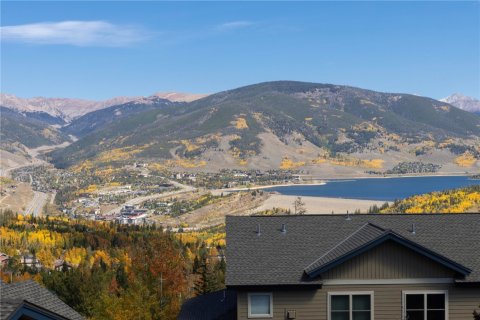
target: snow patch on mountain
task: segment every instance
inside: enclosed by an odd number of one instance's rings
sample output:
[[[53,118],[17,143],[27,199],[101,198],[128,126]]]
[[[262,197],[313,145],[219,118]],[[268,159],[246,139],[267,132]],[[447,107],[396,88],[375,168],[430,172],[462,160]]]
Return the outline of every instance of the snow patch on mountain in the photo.
[[[456,107],[466,111],[474,113],[479,113],[480,115],[480,100],[470,97],[457,93],[455,93],[448,97],[441,99],[440,100],[440,101],[449,103],[450,104]]]

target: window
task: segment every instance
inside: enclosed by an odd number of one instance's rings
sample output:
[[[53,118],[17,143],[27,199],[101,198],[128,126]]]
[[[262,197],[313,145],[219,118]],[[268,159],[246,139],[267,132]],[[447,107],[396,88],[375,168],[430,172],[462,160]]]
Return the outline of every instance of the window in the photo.
[[[373,312],[373,292],[332,292],[328,294],[329,320],[370,320],[374,318],[372,316]]]
[[[407,291],[403,293],[403,318],[406,320],[448,320],[448,315],[447,310],[448,292],[446,291]]]
[[[248,318],[259,318],[266,317],[270,318],[273,317],[273,310],[272,293],[248,293]]]

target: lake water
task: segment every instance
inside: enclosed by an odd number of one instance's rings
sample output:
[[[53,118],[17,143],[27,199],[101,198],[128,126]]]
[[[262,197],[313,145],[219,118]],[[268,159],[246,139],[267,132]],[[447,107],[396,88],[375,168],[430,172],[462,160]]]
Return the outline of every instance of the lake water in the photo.
[[[476,184],[480,186],[480,180],[473,180],[466,176],[456,176],[434,177],[429,177],[382,178],[371,178],[346,180],[340,179],[330,180],[324,185],[271,187],[263,190],[270,191],[275,191],[284,195],[307,196],[329,197],[340,198],[361,199],[391,201],[408,197],[413,195],[427,193],[434,191],[440,191],[448,189],[458,188]]]

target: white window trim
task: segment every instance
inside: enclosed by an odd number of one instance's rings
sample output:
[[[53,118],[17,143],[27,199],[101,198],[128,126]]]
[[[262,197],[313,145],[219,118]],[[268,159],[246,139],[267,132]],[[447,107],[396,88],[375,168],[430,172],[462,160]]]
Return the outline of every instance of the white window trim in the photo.
[[[271,292],[251,292],[253,293],[248,293],[248,302],[247,300],[248,308],[248,318],[273,318],[273,296]],[[270,298],[270,313],[268,314],[251,314],[251,296],[255,296],[256,295],[268,295]]]
[[[449,299],[448,290],[408,290],[406,291],[402,291],[402,319],[406,319],[406,295],[411,294],[424,294],[424,296],[428,294],[444,294],[445,296],[445,320],[449,320],[449,305],[448,303]],[[427,310],[426,305],[427,301],[428,300],[424,299],[424,304],[425,320],[426,318],[426,314]]]
[[[353,318],[352,313],[353,304],[352,303],[352,296],[355,295],[370,295],[370,311],[371,317],[369,319],[374,320],[374,291],[332,291],[327,293],[327,320],[331,320],[331,296],[338,295],[348,295],[349,297],[349,318],[351,319]]]

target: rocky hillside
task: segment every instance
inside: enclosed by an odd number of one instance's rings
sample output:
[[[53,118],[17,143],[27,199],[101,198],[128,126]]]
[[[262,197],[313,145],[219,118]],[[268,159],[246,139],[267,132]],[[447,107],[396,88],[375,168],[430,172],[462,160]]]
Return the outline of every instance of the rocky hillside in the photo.
[[[124,103],[139,98],[137,97],[115,97],[115,98],[103,101],[97,101],[80,99],[62,98],[55,98],[37,97],[25,99],[9,94],[0,94],[0,100],[3,107],[11,109],[21,113],[45,113],[65,123],[70,122],[72,119],[93,111],[107,107]]]
[[[50,125],[55,122],[48,114],[42,113],[33,113],[35,116],[28,117],[23,114],[0,106],[0,111],[1,115],[0,119],[1,123],[0,138],[1,143],[0,148],[8,150],[13,144],[20,143],[27,147],[32,148],[38,147],[44,145],[55,145],[69,140],[68,136]]]
[[[314,165],[343,155],[369,159],[369,154],[381,155],[388,160],[390,154],[415,153],[412,157],[426,155],[437,150],[451,154],[453,149],[462,154],[468,151],[470,156],[477,157],[477,145],[480,134],[480,118],[444,102],[408,94],[383,93],[345,86],[285,81],[258,84],[218,93],[183,105],[166,105],[160,108],[155,108],[113,121],[65,149],[52,154],[53,159],[58,166],[68,166],[87,159],[94,159],[100,154],[104,155],[113,150],[135,153],[135,157],[150,159],[171,159],[177,161],[192,161],[206,166],[223,167],[242,166],[265,169],[282,167],[287,168]]]
[[[105,129],[110,124],[120,120],[130,118],[137,114],[157,109],[164,107],[181,105],[181,103],[159,98],[152,96],[153,97],[139,99],[119,105],[113,106],[88,113],[76,119],[66,126],[61,129],[65,133],[70,134],[78,138],[81,138],[90,134],[96,131]]]

